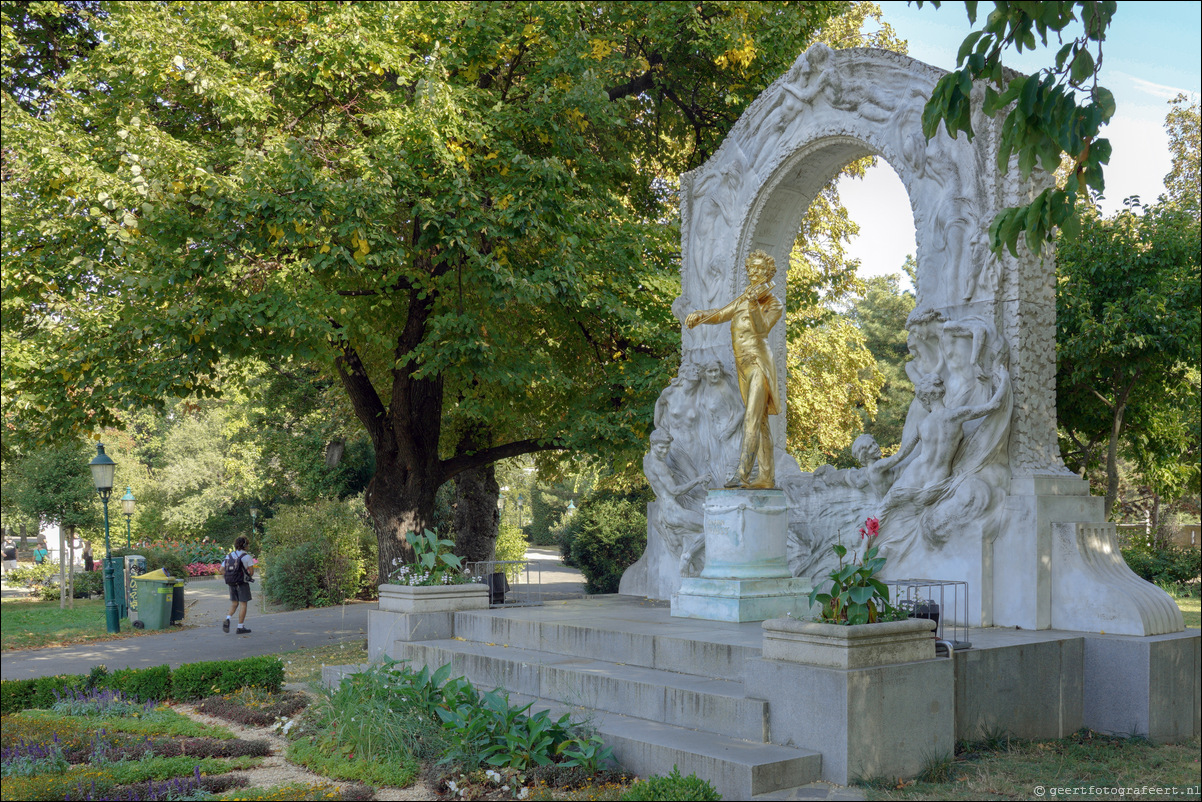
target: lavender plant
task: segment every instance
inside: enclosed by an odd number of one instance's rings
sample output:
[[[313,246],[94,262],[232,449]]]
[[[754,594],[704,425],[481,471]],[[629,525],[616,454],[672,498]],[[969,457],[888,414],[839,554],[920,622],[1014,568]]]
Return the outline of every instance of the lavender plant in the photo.
[[[62,745],[56,733],[51,742],[33,742],[22,739],[15,744],[0,750],[0,777],[27,777],[39,774],[52,773],[64,773],[70,765],[63,753]]]
[[[67,715],[101,717],[105,716],[120,717],[128,716],[146,718],[155,712],[157,705],[152,701],[140,703],[125,696],[119,691],[103,688],[93,688],[86,691],[75,689],[62,694],[56,689],[54,694],[57,701],[51,708],[54,712]]]

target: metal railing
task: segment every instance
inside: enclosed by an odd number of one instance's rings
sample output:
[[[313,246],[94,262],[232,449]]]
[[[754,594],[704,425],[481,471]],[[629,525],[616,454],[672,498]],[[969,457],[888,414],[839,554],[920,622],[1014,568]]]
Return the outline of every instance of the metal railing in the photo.
[[[542,563],[537,560],[514,560],[500,561],[493,560],[466,563],[465,572],[473,576],[475,581],[488,586],[490,593],[490,608],[536,606],[543,605],[542,584]]]
[[[905,611],[912,618],[926,618],[936,621],[935,636],[937,640],[950,642],[955,651],[972,648],[968,638],[968,583],[963,581],[924,579],[883,580],[890,589],[890,600],[893,606]]]

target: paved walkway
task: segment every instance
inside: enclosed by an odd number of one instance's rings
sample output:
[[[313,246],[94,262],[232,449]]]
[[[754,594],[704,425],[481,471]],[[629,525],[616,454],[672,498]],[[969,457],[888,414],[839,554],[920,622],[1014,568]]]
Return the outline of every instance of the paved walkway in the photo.
[[[263,613],[260,584],[252,585],[253,596],[246,622],[252,634],[241,636],[223,632],[220,625],[229,609],[228,588],[219,578],[189,580],[185,590],[185,627],[125,639],[68,646],[0,653],[0,675],[5,680],[62,674],[87,673],[94,665],[103,664],[111,671],[128,667],[143,668],[166,664],[176,667],[185,663],[271,654],[366,638],[368,613],[378,607],[376,602],[357,602],[335,607],[287,612]],[[526,558],[540,561],[544,593],[557,599],[582,595],[581,572],[561,565],[556,549],[531,548]],[[4,598],[19,593],[16,589],[4,588]],[[130,623],[122,620],[123,631]]]

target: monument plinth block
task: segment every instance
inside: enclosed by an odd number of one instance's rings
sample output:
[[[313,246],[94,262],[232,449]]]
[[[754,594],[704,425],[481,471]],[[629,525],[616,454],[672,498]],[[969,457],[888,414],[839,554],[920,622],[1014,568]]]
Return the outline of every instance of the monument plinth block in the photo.
[[[735,622],[758,621],[792,615],[799,616],[808,614],[810,606],[806,597],[810,589],[810,581],[793,577],[788,567],[786,552],[788,514],[784,492],[778,489],[735,489],[709,490],[705,506],[705,542],[706,564],[699,577],[686,577],[672,599],[672,616]]]

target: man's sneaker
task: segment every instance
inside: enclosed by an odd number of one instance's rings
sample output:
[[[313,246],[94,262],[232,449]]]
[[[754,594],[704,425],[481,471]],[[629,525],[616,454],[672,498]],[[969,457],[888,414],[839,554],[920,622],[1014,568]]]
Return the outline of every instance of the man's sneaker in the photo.
[[[236,634],[250,634],[251,630],[245,627],[239,626],[236,631]]]
[[[230,619],[228,618],[224,620],[222,626],[223,632],[228,633],[230,630]]]

